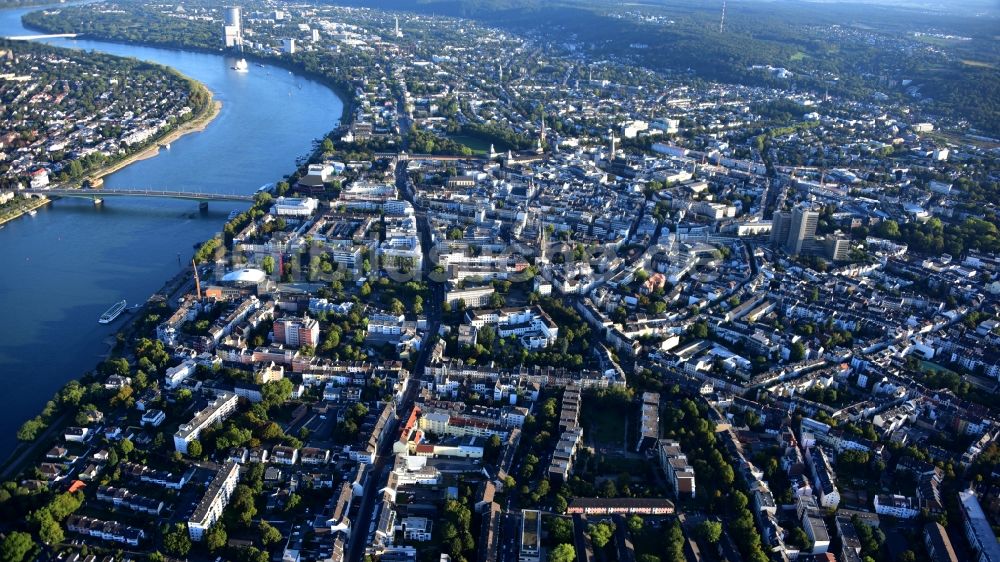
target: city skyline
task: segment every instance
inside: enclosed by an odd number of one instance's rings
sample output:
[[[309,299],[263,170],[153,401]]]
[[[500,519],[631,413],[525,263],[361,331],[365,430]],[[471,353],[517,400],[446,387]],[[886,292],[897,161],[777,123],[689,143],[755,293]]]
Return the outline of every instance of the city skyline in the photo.
[[[919,10],[798,3],[512,5],[498,0],[371,7],[253,1],[236,4],[198,0],[179,6],[146,0],[19,10],[0,22],[5,34],[54,44],[5,39],[0,47],[5,133],[0,136],[0,235],[29,249],[20,233],[61,226],[58,244],[35,244],[18,268],[46,268],[43,300],[20,288],[10,321],[38,372],[71,350],[72,337],[33,342],[30,307],[99,299],[48,325],[106,339],[107,353],[97,359],[78,351],[81,369],[21,426],[0,487],[0,559],[9,560],[455,561],[916,561],[1000,560],[995,504],[1000,497],[1000,382],[1000,117],[992,100],[1000,54],[988,20]],[[103,251],[72,274],[58,273],[59,260],[87,255],[82,233]],[[149,271],[172,277],[149,297],[140,295]],[[109,264],[137,277],[108,289]]]

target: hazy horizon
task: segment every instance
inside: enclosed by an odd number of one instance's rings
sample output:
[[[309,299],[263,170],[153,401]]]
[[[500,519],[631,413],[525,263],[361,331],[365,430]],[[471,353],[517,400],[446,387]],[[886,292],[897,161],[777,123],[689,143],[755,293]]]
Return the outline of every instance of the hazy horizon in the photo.
[[[789,0],[787,1],[821,4],[871,4],[895,8],[938,9],[958,10],[964,12],[979,12],[986,10],[1000,13],[1000,1],[996,0],[845,0]],[[759,1],[766,2],[772,0],[744,0],[748,1]]]

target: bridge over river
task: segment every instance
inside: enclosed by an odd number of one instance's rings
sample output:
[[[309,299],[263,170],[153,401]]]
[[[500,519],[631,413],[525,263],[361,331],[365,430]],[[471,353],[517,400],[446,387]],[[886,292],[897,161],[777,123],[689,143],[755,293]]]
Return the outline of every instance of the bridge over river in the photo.
[[[64,38],[74,38],[78,37],[78,34],[72,33],[64,33],[62,34],[43,34],[31,35],[9,36],[5,39],[14,40],[21,40],[25,41]]]
[[[250,203],[254,202],[254,194],[215,193],[206,193],[190,191],[142,188],[74,189],[66,189],[62,188],[42,189],[24,189],[16,191],[24,196],[37,197],[77,197],[94,199],[95,204],[102,203],[104,198],[115,197],[167,198],[171,199],[194,200],[199,201],[202,209],[206,208],[209,201],[243,202]]]

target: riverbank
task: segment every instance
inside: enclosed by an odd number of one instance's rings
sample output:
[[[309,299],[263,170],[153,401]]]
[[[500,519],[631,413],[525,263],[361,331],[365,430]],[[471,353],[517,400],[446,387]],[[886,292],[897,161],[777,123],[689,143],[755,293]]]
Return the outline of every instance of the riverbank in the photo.
[[[154,157],[159,154],[160,149],[164,146],[176,141],[185,135],[202,131],[221,113],[222,103],[211,98],[211,92],[209,92],[210,100],[199,115],[166,134],[152,141],[146,149],[137,152],[112,165],[100,169],[87,175],[85,179],[90,181],[92,185],[99,185],[104,177],[120,170],[136,162]]]
[[[339,80],[335,77],[306,68],[302,62],[287,57],[267,55],[251,52],[239,54],[249,62],[270,65],[287,70],[305,78],[316,81],[330,89],[342,102],[342,110],[338,120],[338,127],[330,131],[330,134],[351,124],[358,101],[351,83]],[[138,40],[107,34],[77,31],[77,39],[102,41],[116,44],[163,49],[179,52],[190,52],[221,56],[232,55],[221,48],[208,48],[195,44],[181,44],[172,41]],[[25,21],[22,17],[22,24],[26,30],[42,33],[64,33],[58,28],[35,21]]]
[[[20,205],[18,209],[12,211],[8,210],[4,211],[0,211],[0,226],[34,210],[49,204],[51,200],[47,198],[32,198],[30,199],[21,199],[18,201]]]
[[[163,285],[151,299],[146,301],[140,308],[129,311],[130,315],[119,329],[105,341],[109,347],[103,358],[105,360],[120,356],[116,351],[119,342],[135,339],[138,328],[137,324],[146,314],[158,295],[166,302],[176,301],[177,297],[193,287],[193,276],[191,267],[184,267],[173,277]],[[4,461],[0,465],[0,480],[6,480],[25,470],[40,454],[49,441],[60,433],[73,422],[70,411],[65,411],[58,414],[34,440],[19,443]],[[85,375],[83,382],[89,381]]]
[[[330,89],[340,100],[343,105],[335,127],[324,134],[323,138],[336,138],[352,124],[358,103],[358,99],[351,83],[330,74],[308,68],[302,60],[287,57],[248,52],[240,55],[250,62],[262,65],[269,65],[286,70],[296,75],[316,82]],[[148,38],[140,40],[114,35],[74,30],[79,40],[96,40],[118,44],[169,50],[179,52],[189,52],[220,56],[232,55],[224,50],[196,44],[157,40]],[[20,18],[25,29],[42,33],[55,33],[64,32],[50,22],[40,21],[31,17],[39,12],[29,12]],[[284,175],[286,179],[293,178],[305,173],[305,165],[297,164],[293,173]],[[309,153],[305,160],[314,160],[322,154],[322,149],[317,145]],[[154,156],[158,153],[158,148],[142,157],[147,158]]]

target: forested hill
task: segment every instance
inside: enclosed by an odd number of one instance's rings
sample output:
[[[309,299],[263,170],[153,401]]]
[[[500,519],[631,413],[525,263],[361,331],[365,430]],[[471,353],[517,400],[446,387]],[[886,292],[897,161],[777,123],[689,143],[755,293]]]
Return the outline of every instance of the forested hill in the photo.
[[[660,70],[679,72],[691,71],[707,79],[748,84],[794,85],[867,100],[876,91],[909,103],[925,103],[944,116],[968,119],[973,126],[994,136],[1000,135],[1000,44],[996,38],[997,18],[960,16],[903,8],[843,3],[825,4],[786,0],[774,2],[728,2],[725,29],[719,32],[722,1],[667,0],[640,4],[622,4],[607,2],[517,0],[339,0],[335,3],[448,16],[466,17],[520,32],[543,31],[538,35],[554,43],[575,43],[588,50],[592,60],[615,58]],[[768,65],[790,69],[795,76],[785,82],[750,66]]]

